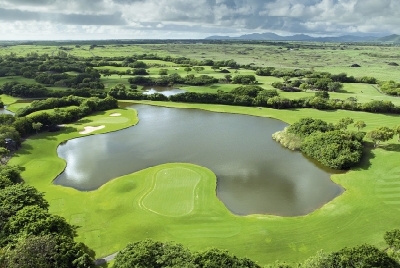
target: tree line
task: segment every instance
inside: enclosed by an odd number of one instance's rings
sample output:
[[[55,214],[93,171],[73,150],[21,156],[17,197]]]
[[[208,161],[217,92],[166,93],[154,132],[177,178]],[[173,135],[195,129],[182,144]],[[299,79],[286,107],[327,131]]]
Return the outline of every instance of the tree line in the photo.
[[[160,242],[148,239],[128,244],[125,248],[118,253],[115,259],[114,268],[137,267],[149,268],[174,267],[200,268],[221,267],[251,268],[262,267],[255,262],[247,258],[240,258],[235,256],[224,250],[212,248],[198,252],[191,252],[180,244],[169,242]],[[352,268],[369,267],[396,268],[400,267],[400,230],[396,229],[384,233],[384,239],[388,247],[385,251],[368,244],[364,244],[353,247],[346,247],[337,251],[329,252],[320,251],[303,262],[291,264],[287,262],[278,261],[265,267],[276,268],[323,268]]]
[[[77,226],[73,226],[68,223],[65,218],[49,213],[49,204],[44,198],[44,194],[37,191],[34,187],[24,184],[20,174],[20,168],[15,166],[8,166],[1,164],[0,167],[0,267],[14,268],[29,267],[49,267],[82,268],[95,267],[94,262],[95,253],[84,244],[75,242],[76,232]]]
[[[275,90],[268,90],[256,85],[243,85],[238,87],[246,90],[233,90],[230,92],[217,91],[216,93],[187,92],[181,93],[167,97],[160,94],[153,94],[154,96],[142,93],[134,89],[127,89],[124,84],[119,84],[110,90],[108,94],[118,99],[129,100],[154,100],[180,102],[194,103],[217,104],[257,107],[264,107],[278,109],[313,108],[321,110],[334,110],[338,109],[354,111],[361,111],[373,113],[387,113],[400,114],[400,107],[396,106],[390,101],[373,100],[365,103],[358,103],[354,98],[349,98],[345,100],[335,99],[330,99],[328,92],[316,92],[314,96],[300,98],[298,99],[290,99],[279,96],[279,93]]]

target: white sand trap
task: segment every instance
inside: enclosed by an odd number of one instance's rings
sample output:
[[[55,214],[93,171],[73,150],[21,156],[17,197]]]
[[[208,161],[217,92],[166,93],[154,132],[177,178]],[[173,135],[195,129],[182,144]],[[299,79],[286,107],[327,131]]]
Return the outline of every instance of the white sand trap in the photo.
[[[92,126],[88,126],[84,127],[84,130],[79,132],[81,134],[88,134],[94,131],[102,129],[106,126],[105,125],[101,125],[101,126],[94,127]]]
[[[122,115],[119,113],[114,113],[109,115],[112,117],[117,117]]]

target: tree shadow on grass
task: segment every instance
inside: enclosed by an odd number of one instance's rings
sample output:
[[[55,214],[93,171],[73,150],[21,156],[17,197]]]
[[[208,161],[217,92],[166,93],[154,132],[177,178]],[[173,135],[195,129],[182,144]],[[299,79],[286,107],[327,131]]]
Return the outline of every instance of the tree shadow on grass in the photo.
[[[31,145],[23,143],[21,147],[16,151],[13,154],[13,156],[25,155],[30,154],[33,148]]]
[[[372,142],[364,142],[364,144],[363,153],[360,161],[354,168],[354,170],[367,170],[370,168],[371,164],[371,159],[375,158],[376,155],[375,154],[373,150],[374,148],[374,146]]]
[[[336,91],[333,93],[343,93],[348,94],[352,94],[355,92],[350,92],[346,90],[342,89]]]
[[[82,119],[73,123],[76,125],[81,125],[86,124],[92,122],[91,120],[87,119]]]
[[[387,151],[394,152],[400,152],[400,144],[388,144],[384,145],[380,145],[382,146],[378,147]]]
[[[77,132],[77,129],[73,127],[67,126],[65,126],[61,128],[61,133],[64,134],[68,134]],[[53,136],[57,136],[59,133],[57,132],[53,134]]]

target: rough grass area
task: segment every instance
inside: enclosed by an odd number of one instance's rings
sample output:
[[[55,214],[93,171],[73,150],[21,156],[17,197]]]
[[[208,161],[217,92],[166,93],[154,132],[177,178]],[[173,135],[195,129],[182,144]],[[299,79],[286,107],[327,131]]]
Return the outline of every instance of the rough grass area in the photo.
[[[23,176],[28,183],[45,192],[51,211],[66,218],[69,222],[78,226],[78,240],[85,242],[96,251],[98,257],[105,256],[124,248],[127,243],[148,238],[164,241],[175,241],[195,250],[204,249],[211,246],[226,249],[239,256],[246,256],[257,261],[262,265],[273,262],[278,259],[289,261],[301,261],[314,254],[321,249],[328,251],[337,250],[343,247],[369,243],[384,247],[383,235],[386,230],[398,228],[400,221],[400,187],[398,187],[400,146],[395,139],[375,150],[369,145],[365,151],[365,155],[360,165],[345,174],[332,176],[332,180],[342,185],[346,190],[343,194],[309,215],[298,217],[281,217],[269,215],[256,215],[241,217],[231,214],[215,195],[216,177],[209,169],[193,165],[180,163],[167,164],[150,168],[112,180],[95,191],[87,192],[80,192],[71,188],[53,185],[52,180],[65,168],[65,162],[56,156],[56,148],[60,142],[80,136],[77,131],[85,126],[96,124],[113,113],[122,113],[121,117],[129,119],[127,123],[103,123],[107,126],[98,132],[103,133],[134,125],[137,121],[135,110],[118,109],[85,118],[73,125],[69,125],[60,133],[45,133],[36,135],[24,142],[22,148],[9,163],[24,166]],[[293,110],[280,110],[212,105],[169,103],[156,102],[152,104],[183,108],[196,108],[219,112],[226,112],[278,118],[289,123],[296,121],[300,118],[310,116],[332,122],[347,116],[367,122],[366,132],[383,124],[390,127],[400,123],[400,116],[341,111],[332,111],[326,112],[309,109]],[[166,183],[167,180],[191,193],[175,193]],[[160,202],[166,202],[180,210],[176,215],[172,208],[166,209],[160,206]],[[178,207],[180,200],[193,204],[193,210],[189,213],[190,205]],[[169,214],[163,215],[150,211],[148,207],[157,212],[162,210]],[[181,186],[181,179],[186,177],[189,181]],[[197,186],[192,177],[199,178]],[[194,190],[194,202],[191,198]],[[166,200],[168,194],[172,200]],[[167,170],[168,175],[162,175]]]

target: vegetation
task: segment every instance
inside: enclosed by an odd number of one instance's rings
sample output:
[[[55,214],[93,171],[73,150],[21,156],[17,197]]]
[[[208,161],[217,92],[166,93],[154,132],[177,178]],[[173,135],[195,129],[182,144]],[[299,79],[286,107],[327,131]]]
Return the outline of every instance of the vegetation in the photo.
[[[279,259],[298,263],[321,249],[331,253],[321,253],[304,262],[302,267],[337,267],[370,266],[397,267],[398,218],[395,214],[398,194],[394,186],[398,179],[398,146],[393,141],[393,136],[398,134],[399,117],[389,114],[400,114],[399,100],[388,95],[398,95],[398,79],[393,70],[393,48],[382,46],[378,54],[373,46],[345,44],[325,45],[284,43],[222,44],[127,44],[100,46],[85,43],[78,47],[66,45],[67,50],[51,46],[47,49],[31,45],[0,48],[0,90],[4,104],[9,105],[16,100],[9,97],[53,97],[46,100],[36,101],[17,112],[17,116],[0,115],[0,152],[3,164],[13,155],[8,165],[0,167],[1,223],[1,266],[20,267],[29,260],[34,267],[46,266],[52,260],[50,267],[91,267],[94,255],[85,245],[74,241],[84,242],[102,256],[121,250],[124,245],[150,237],[164,241],[167,237],[190,247],[193,252],[175,244],[145,241],[134,243],[143,252],[154,246],[156,264],[175,265],[189,260],[194,267],[249,265],[254,262],[240,258],[247,256],[264,264]],[[87,125],[105,124],[100,134],[136,124],[135,111],[116,109],[116,99],[124,100],[158,101],[151,104],[273,117],[292,123],[277,139],[286,146],[300,150],[330,167],[347,168],[358,165],[346,174],[332,176],[332,180],[347,189],[344,194],[310,215],[300,218],[284,218],[264,215],[237,217],[230,214],[215,197],[215,177],[209,170],[188,164],[170,164],[151,168],[114,180],[96,191],[85,193],[53,185],[52,181],[66,164],[54,154],[60,142],[80,136],[77,132]],[[188,208],[178,201],[194,199],[183,192],[165,203],[172,209],[164,211],[156,196],[173,196],[152,184],[157,172],[166,168],[177,171],[187,168],[183,173],[192,178],[201,173],[198,190],[208,194],[194,205],[193,214],[187,215]],[[139,91],[142,85],[180,86],[189,92],[169,97],[160,94],[146,95]],[[12,138],[22,148],[12,153],[5,147],[4,138]],[[121,121],[110,123],[108,115],[113,112],[122,113]],[[203,251],[210,244],[229,250],[239,258],[218,249]],[[60,123],[69,123],[57,133],[45,133]],[[380,249],[386,247],[380,237],[388,229],[385,239],[390,248],[387,252]],[[349,58],[363,65],[359,68],[350,68]],[[18,170],[17,165],[23,166],[22,176],[26,183],[22,185]],[[190,179],[184,187],[191,188],[197,182]],[[117,260],[139,259],[121,255]],[[379,148],[371,150],[370,140]],[[294,121],[307,117],[299,125]],[[26,105],[14,104],[15,109]],[[126,255],[136,255],[136,250]]]
[[[201,267],[247,267],[245,268],[260,267],[256,263],[246,258],[239,258],[228,253],[229,252],[213,248],[202,252],[195,252],[193,253],[186,249],[180,244],[165,243],[157,242],[148,239],[143,241],[128,244],[116,257],[113,267],[115,268],[132,267],[155,267],[186,267],[190,268]]]
[[[300,150],[308,156],[315,159],[320,162],[325,166],[335,169],[347,169],[359,163],[361,159],[363,150],[363,143],[364,133],[347,131],[348,125],[352,124],[354,119],[347,117],[339,120],[336,125],[331,124],[319,119],[307,118],[303,118],[291,125],[283,131],[274,134],[273,138],[284,146],[292,150]]]

